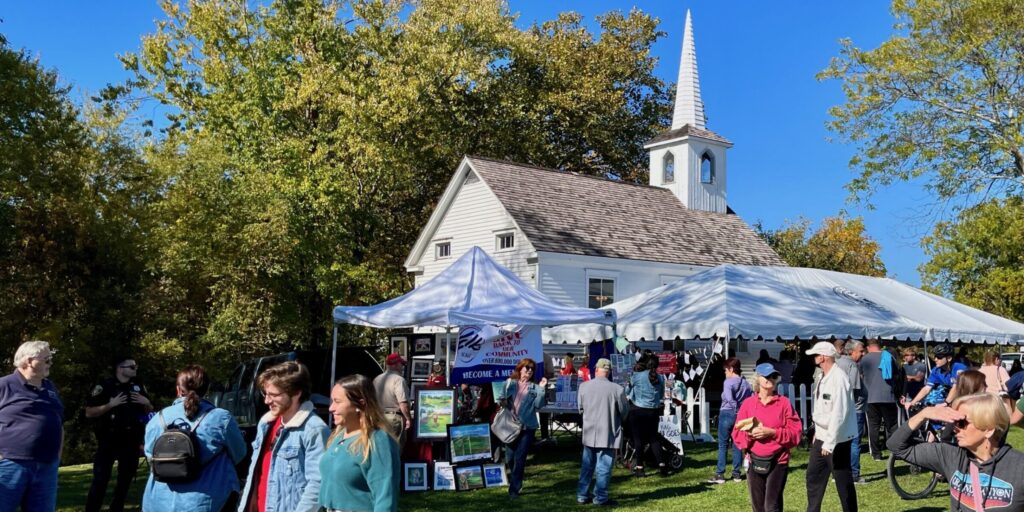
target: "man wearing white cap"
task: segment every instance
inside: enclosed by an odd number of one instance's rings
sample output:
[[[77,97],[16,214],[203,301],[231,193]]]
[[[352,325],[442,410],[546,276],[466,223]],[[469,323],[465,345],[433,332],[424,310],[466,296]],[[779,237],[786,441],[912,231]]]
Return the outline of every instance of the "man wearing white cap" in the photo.
[[[822,371],[822,376],[815,386],[814,394],[813,419],[815,431],[806,474],[806,481],[808,500],[807,512],[819,512],[830,474],[834,476],[843,512],[854,512],[858,511],[855,486],[852,478],[850,448],[857,433],[856,409],[849,379],[843,371],[836,371],[835,361],[838,354],[834,346],[828,342],[818,342],[805,353],[814,356],[815,363]]]

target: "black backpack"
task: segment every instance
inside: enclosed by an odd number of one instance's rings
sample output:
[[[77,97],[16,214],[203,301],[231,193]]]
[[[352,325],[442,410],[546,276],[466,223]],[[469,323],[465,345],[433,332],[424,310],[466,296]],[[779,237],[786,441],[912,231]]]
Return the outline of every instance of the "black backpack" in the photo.
[[[167,483],[177,483],[190,482],[197,479],[202,469],[199,451],[199,442],[195,433],[208,411],[199,416],[194,424],[185,423],[184,425],[174,423],[166,425],[161,411],[158,415],[163,430],[154,443],[150,464],[152,473],[156,481]]]

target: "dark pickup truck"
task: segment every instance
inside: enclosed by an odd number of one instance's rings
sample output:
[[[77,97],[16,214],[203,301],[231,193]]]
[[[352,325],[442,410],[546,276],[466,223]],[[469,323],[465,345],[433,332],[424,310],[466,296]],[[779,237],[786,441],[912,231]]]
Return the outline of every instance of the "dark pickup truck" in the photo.
[[[247,440],[251,441],[255,436],[255,428],[259,420],[268,410],[256,385],[257,376],[265,369],[284,361],[297,361],[303,363],[310,371],[312,387],[310,398],[316,408],[316,412],[329,424],[328,417],[329,398],[332,385],[331,378],[331,359],[329,350],[315,350],[313,351],[296,351],[253,359],[239,365],[234,371],[228,381],[222,384],[222,390],[210,393],[210,399],[215,405],[231,412],[244,432]],[[361,347],[339,347],[337,351],[336,379],[352,374],[362,374],[372,379],[383,372],[382,368],[369,350]]]

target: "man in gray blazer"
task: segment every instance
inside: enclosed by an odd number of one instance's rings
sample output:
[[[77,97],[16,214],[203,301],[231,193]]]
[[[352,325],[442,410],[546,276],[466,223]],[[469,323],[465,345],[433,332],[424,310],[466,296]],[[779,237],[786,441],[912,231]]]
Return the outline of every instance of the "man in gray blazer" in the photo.
[[[597,506],[612,506],[616,503],[608,497],[608,492],[614,459],[614,451],[621,446],[623,438],[622,424],[629,407],[624,388],[608,379],[611,369],[611,361],[606,358],[600,358],[596,364],[594,378],[580,385],[578,393],[578,402],[582,418],[583,449],[582,464],[577,490],[577,501],[583,505],[592,501]],[[590,493],[590,483],[595,480],[594,490],[592,499]]]

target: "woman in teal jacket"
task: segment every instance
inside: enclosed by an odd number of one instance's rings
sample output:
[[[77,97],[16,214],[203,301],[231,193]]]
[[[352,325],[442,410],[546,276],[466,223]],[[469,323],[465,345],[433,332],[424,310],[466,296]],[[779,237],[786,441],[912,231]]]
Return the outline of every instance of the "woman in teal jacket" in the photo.
[[[156,481],[151,473],[143,497],[143,509],[147,512],[220,512],[232,494],[239,491],[239,483],[234,466],[246,456],[246,445],[241,431],[233,417],[228,411],[216,407],[202,398],[208,390],[210,383],[203,368],[197,365],[185,367],[177,376],[177,393],[179,397],[172,405],[164,409],[148,423],[146,428],[144,450],[147,457],[152,459],[154,443],[163,431],[163,425],[180,424],[196,425],[196,420],[202,417],[195,432],[197,440],[202,469],[198,478],[193,481],[184,483],[166,483]]]
[[[371,379],[355,373],[338,380],[332,389],[330,410],[336,427],[328,440],[326,449],[320,460],[321,485],[319,503],[329,511],[338,510],[349,512],[397,512],[401,467],[398,444],[389,433],[388,424],[377,401]]]
[[[518,364],[505,385],[501,406],[506,407],[510,405],[522,423],[523,429],[517,439],[507,446],[506,457],[512,467],[509,482],[509,494],[511,498],[518,498],[523,483],[526,457],[534,438],[534,434],[539,425],[536,411],[546,404],[545,386],[547,382],[546,378],[542,378],[539,384],[533,381],[536,370],[536,363],[532,359],[524,358]]]

